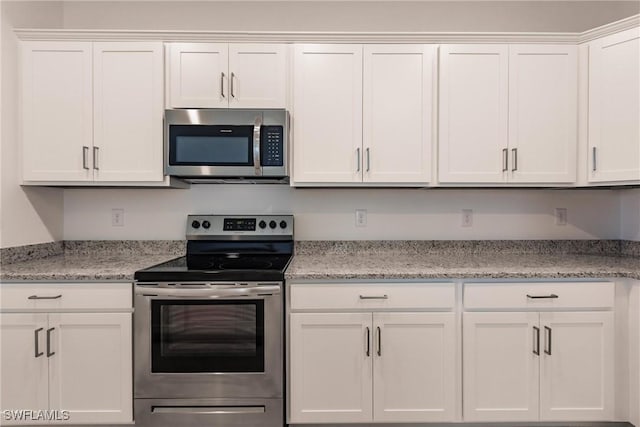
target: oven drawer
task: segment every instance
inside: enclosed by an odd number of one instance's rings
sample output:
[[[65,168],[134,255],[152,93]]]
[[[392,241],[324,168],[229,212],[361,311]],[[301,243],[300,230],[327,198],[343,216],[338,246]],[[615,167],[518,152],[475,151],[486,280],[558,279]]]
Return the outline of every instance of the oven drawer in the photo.
[[[283,403],[282,399],[135,399],[134,407],[136,427],[192,427],[196,426],[239,427],[254,426],[267,427],[280,427],[284,426]]]
[[[347,310],[404,309],[425,310],[423,309],[450,310],[455,306],[455,288],[453,283],[444,282],[424,283],[390,283],[363,284],[336,283],[326,284],[294,284],[290,286],[291,309],[298,310],[333,309]]]
[[[464,308],[468,310],[524,310],[555,309],[604,309],[613,307],[615,292],[613,282],[543,282],[519,283],[464,283]]]
[[[0,285],[0,309],[5,310],[110,310],[132,309],[132,284],[128,283],[58,283],[46,284],[12,283]]]

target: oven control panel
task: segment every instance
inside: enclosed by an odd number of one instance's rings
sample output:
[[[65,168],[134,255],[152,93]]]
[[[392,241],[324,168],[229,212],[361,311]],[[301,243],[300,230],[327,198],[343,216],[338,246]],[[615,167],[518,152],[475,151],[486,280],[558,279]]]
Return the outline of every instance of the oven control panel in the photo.
[[[199,240],[203,239],[216,240],[233,240],[238,239],[244,236],[248,239],[292,239],[293,235],[293,215],[189,215],[187,219],[186,230],[186,234],[187,240]]]

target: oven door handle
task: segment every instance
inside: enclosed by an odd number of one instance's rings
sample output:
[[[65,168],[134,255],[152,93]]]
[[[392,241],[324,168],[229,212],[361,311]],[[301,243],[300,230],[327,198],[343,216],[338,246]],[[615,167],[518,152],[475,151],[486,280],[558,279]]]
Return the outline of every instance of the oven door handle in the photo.
[[[137,285],[135,291],[136,295],[149,296],[168,296],[178,298],[228,298],[241,297],[264,296],[279,295],[281,292],[281,287],[276,285],[272,286],[264,286],[233,288],[214,288],[192,289],[171,289],[154,286],[147,287],[141,285]]]

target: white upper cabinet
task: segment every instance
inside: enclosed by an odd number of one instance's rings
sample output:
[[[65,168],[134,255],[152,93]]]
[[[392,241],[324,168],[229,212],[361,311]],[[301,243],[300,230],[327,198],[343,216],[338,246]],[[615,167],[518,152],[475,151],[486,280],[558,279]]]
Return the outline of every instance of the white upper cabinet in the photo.
[[[282,44],[238,44],[216,43],[171,43],[166,45],[170,57],[168,63],[169,77],[167,106],[172,108],[286,108],[287,46]]]
[[[363,181],[375,183],[429,183],[431,176],[432,98],[434,79],[434,70],[437,47],[427,45],[365,45],[364,50],[363,127]]]
[[[514,182],[537,183],[561,182],[570,183],[576,181],[577,136],[577,46],[555,45],[511,45],[509,51],[509,181]]]
[[[294,137],[294,158],[293,175],[295,183],[347,183],[362,182],[362,45],[338,44],[340,45],[295,45],[294,62],[294,76],[292,128]]]
[[[635,28],[593,41],[589,45],[589,156],[588,181],[595,182],[640,181],[640,28]]]
[[[92,44],[88,42],[22,42],[22,116],[23,150],[23,179],[27,181],[85,181],[93,179],[93,171],[89,164],[90,148],[92,144],[93,121],[92,110]]]
[[[507,120],[508,114],[508,45],[442,45],[440,49],[439,170],[439,180],[444,183],[499,183],[504,181],[506,169],[506,152],[508,144]]]
[[[298,45],[295,50],[294,63],[293,127],[294,131],[294,180],[295,184],[314,183],[327,183],[344,184],[363,183],[389,185],[424,185],[430,181],[431,169],[432,106],[436,49],[433,45]]]
[[[133,43],[129,42],[107,43],[94,43],[94,134],[92,158],[95,179],[99,181],[163,181],[163,128],[163,52],[161,43]]]
[[[439,178],[441,183],[573,183],[576,178],[577,135],[577,52],[575,46],[537,45],[445,45],[441,47],[440,103]]]

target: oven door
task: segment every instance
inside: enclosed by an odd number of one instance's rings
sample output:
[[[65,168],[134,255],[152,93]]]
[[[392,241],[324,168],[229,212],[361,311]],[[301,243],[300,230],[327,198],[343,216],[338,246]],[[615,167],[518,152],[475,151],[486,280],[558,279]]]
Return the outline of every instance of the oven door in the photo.
[[[231,284],[179,286],[136,285],[134,322],[135,370],[135,398],[277,398],[282,396],[282,306],[281,283],[265,285],[250,284],[241,286]]]

